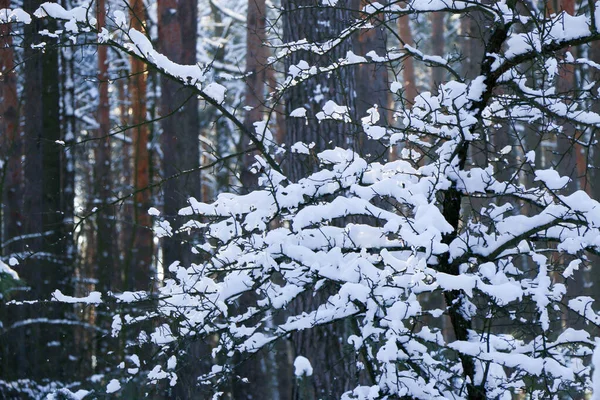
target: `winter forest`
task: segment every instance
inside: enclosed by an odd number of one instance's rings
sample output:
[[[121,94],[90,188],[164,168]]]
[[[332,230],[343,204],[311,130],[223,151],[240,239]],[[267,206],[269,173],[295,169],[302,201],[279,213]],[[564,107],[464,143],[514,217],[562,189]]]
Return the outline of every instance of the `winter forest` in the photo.
[[[87,0],[0,0],[0,399],[264,399],[268,400],[485,399],[600,399],[600,253],[600,1],[592,0]]]

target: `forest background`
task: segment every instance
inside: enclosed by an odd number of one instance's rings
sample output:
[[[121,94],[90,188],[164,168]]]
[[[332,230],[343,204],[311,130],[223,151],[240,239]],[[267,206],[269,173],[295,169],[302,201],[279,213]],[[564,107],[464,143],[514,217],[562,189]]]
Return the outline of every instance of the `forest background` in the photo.
[[[112,0],[46,2],[0,0],[0,395],[9,398],[94,398],[111,397],[275,399],[352,398],[543,398],[592,394],[593,356],[600,318],[591,305],[598,292],[597,274],[600,152],[595,137],[600,121],[598,4],[593,1],[465,1],[419,0],[382,3],[353,0],[326,1]],[[288,230],[300,250],[288,248],[280,230]],[[513,362],[501,355],[519,354],[525,358]],[[382,294],[387,286],[402,291]],[[411,283],[393,281],[411,275]]]

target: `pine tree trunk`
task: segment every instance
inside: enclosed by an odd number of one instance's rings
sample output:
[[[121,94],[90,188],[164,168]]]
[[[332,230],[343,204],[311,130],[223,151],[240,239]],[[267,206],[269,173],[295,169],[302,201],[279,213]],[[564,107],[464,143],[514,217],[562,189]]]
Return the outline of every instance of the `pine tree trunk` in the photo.
[[[245,105],[252,108],[245,113],[244,123],[245,127],[251,132],[255,132],[254,123],[262,121],[264,116],[264,102],[265,98],[264,94],[267,76],[266,74],[267,50],[263,44],[265,40],[266,9],[265,0],[248,0],[246,48],[247,49],[246,66],[246,84]],[[249,191],[256,187],[256,177],[248,171],[254,160],[254,154],[247,152],[244,159],[244,168],[242,172],[242,183],[245,189]],[[241,137],[243,150],[248,150],[250,140],[246,137]]]
[[[431,14],[431,27],[432,31],[431,38],[432,40],[433,54],[439,56],[444,56],[445,52],[445,44],[444,31],[445,15],[441,12],[436,12]],[[444,82],[445,70],[439,67],[434,67],[432,70],[432,78],[431,87],[432,93],[437,94],[438,92],[438,86]]]
[[[233,381],[232,396],[235,399],[270,399],[285,400],[290,398],[292,391],[291,372],[290,365],[286,362],[289,350],[287,343],[282,342],[269,349],[262,350],[242,362],[236,371],[236,375],[246,378],[247,382]],[[267,64],[268,51],[264,44],[266,37],[266,7],[265,0],[249,0],[247,13],[246,44],[246,78],[245,105],[252,108],[246,111],[244,118],[244,125],[249,132],[256,132],[255,122],[263,121],[265,114],[265,91],[267,83]],[[241,177],[244,192],[250,192],[257,187],[256,176],[250,172],[254,159],[255,152],[248,151],[250,139],[244,135],[240,138],[242,147],[246,152],[244,156]],[[248,293],[241,297],[239,301],[241,307],[249,307],[253,302],[254,293]],[[257,135],[261,136],[262,132],[258,131]]]
[[[147,210],[151,207],[150,174],[149,130],[146,120],[147,106],[146,108],[147,75],[143,61],[131,57],[131,66],[130,92],[132,115],[132,127],[134,155],[134,222],[135,226],[134,230],[133,253],[132,261],[129,265],[128,284],[129,288],[136,290],[149,290],[153,282],[152,258],[153,252],[152,220]],[[143,33],[145,32],[145,12],[143,0],[130,0],[130,11],[131,27]]]
[[[19,235],[19,226],[22,222],[22,168],[21,164],[22,150],[21,140],[19,136],[18,121],[18,107],[17,80],[15,71],[14,54],[11,33],[11,24],[1,24],[0,29],[0,159],[3,165],[0,169],[0,200],[2,204],[0,239],[0,254],[7,256],[14,252],[21,251],[19,245],[12,240]],[[0,0],[0,9],[9,8],[10,0]]]
[[[403,78],[404,92],[403,96],[406,108],[411,108],[414,103],[415,99],[418,94],[416,84],[416,80],[414,62],[413,58],[411,56],[404,58],[403,65]],[[403,16],[398,19],[398,27],[400,38],[402,45],[414,46],[414,42],[410,25],[409,16]]]
[[[160,81],[161,87],[160,112],[163,116],[173,114],[161,120],[161,143],[163,154],[163,177],[167,178],[179,172],[200,167],[200,146],[199,139],[200,127],[198,101],[192,90],[163,76]],[[159,50],[173,62],[189,65],[196,65],[197,1],[158,0],[159,32]],[[204,343],[191,341],[186,345],[185,352],[180,357],[182,367],[178,370],[178,383],[174,389],[174,397],[182,399],[194,399],[203,397],[202,388],[198,386],[196,378],[201,372],[206,370],[210,356],[209,347]],[[178,211],[186,206],[189,196],[201,200],[201,172],[197,171],[177,178],[170,179],[163,185],[164,197],[164,217],[176,228],[184,221],[178,217]],[[163,239],[163,265],[165,270],[175,261],[180,261],[186,268],[194,261],[191,256],[191,246],[185,242],[194,238],[182,237],[177,236]]]
[[[133,226],[134,208],[134,199],[130,197],[123,202],[123,205],[116,208],[118,225],[117,224],[118,238],[118,257],[121,261],[119,270],[114,273],[111,286],[122,290],[126,288],[129,274],[133,257],[133,240],[135,239]],[[133,148],[132,143],[128,142],[129,136],[127,131],[120,142],[119,157],[116,159],[120,161],[121,190],[119,194],[120,197],[130,194],[134,190],[133,179]],[[130,100],[129,91],[129,86],[124,79],[120,79],[116,82],[118,93],[119,121],[121,131],[130,125],[129,104]]]
[[[19,234],[29,236],[21,241],[26,251],[21,257],[26,258],[16,269],[21,278],[30,289],[14,296],[19,299],[50,299],[53,291],[57,289],[66,294],[72,294],[72,261],[69,257],[68,239],[64,236],[69,233],[69,216],[64,214],[67,209],[61,178],[65,170],[64,148],[59,142],[65,139],[61,131],[59,53],[55,47],[47,46],[44,52],[31,48],[31,43],[39,43],[43,39],[36,33],[44,29],[55,30],[55,22],[35,20],[24,28],[24,81],[23,133],[25,160],[24,168],[23,221]],[[11,308],[9,319],[2,322],[7,326],[2,339],[6,339],[11,350],[5,380],[20,378],[39,382],[43,379],[63,381],[71,378],[77,365],[70,355],[72,349],[73,326],[62,321],[73,319],[71,308],[56,304],[32,304]],[[27,0],[23,4],[24,10],[31,13],[40,6],[40,0]],[[41,316],[57,323],[47,324],[37,318]]]
[[[179,172],[199,167],[200,159],[198,103],[197,98],[190,89],[163,76],[161,80],[161,100],[160,109],[163,116],[173,113],[174,114],[161,120],[162,132],[161,141],[163,153],[163,176],[167,178]],[[160,0],[158,4],[159,26],[159,43],[160,51],[174,62],[189,65],[196,65],[196,1],[188,1]],[[200,171],[177,178],[168,180],[164,185],[164,215],[175,228],[181,223],[181,219],[177,217],[179,209],[186,206],[188,197],[201,198],[200,179]],[[163,264],[166,269],[173,261],[180,261],[185,265],[190,265],[190,245],[182,245],[183,238],[178,236],[173,238],[165,238],[163,242]]]
[[[285,96],[286,134],[285,144],[288,149],[298,141],[314,145],[311,156],[289,155],[284,166],[287,176],[293,181],[297,181],[318,168],[314,154],[334,146],[338,146],[356,150],[359,145],[358,133],[348,125],[337,122],[324,121],[318,123],[315,116],[322,108],[326,101],[331,100],[340,105],[348,106],[351,113],[355,111],[355,68],[342,68],[330,76],[320,75],[290,89]],[[355,376],[353,352],[347,351],[345,345],[349,330],[342,322],[314,328],[292,334],[291,340],[294,350],[294,357],[301,356],[308,358],[314,369],[314,374],[296,383],[293,399],[338,398],[353,385]],[[283,10],[283,42],[291,42],[306,38],[310,42],[323,42],[336,37],[353,19],[352,4],[348,1],[338,2],[337,7],[317,7],[309,0],[286,0],[282,2]],[[285,71],[304,60],[311,66],[327,66],[345,57],[350,48],[350,41],[345,41],[325,56],[317,56],[311,53],[296,52],[286,59]],[[327,299],[331,292],[322,287],[314,296],[311,290],[292,303],[290,307],[294,313],[308,312]],[[289,117],[290,113],[300,107],[305,108],[308,119]]]
[[[391,97],[388,79],[388,70],[386,64],[362,64],[357,67],[356,76],[356,116],[362,118],[367,116],[367,110],[377,105],[381,118],[380,124],[385,121],[390,121],[391,115],[390,109]],[[367,30],[362,30],[355,36],[354,45],[356,53],[363,57],[369,52],[374,51],[380,56],[384,56],[387,51],[387,36],[383,27],[382,28],[376,20],[372,22],[375,27]],[[361,156],[370,161],[375,160],[381,161],[381,158],[386,156],[387,147],[383,144],[370,139],[363,133],[360,138]],[[370,3],[365,0],[360,0],[359,11]]]
[[[0,253],[5,261],[12,255],[23,251],[22,241],[16,239],[22,232],[23,214],[22,191],[23,173],[21,164],[22,148],[18,125],[18,108],[17,79],[14,69],[15,65],[12,39],[10,35],[11,29],[11,24],[0,24],[0,161],[3,165],[0,169],[0,200],[1,204],[0,225]],[[8,331],[6,339],[0,331],[0,367],[2,379],[8,380],[17,376],[14,367],[19,364],[18,356],[23,350],[14,346],[23,346],[24,342]],[[18,320],[14,310],[9,310],[4,302],[10,300],[8,296],[0,299],[0,319],[6,327],[10,321]],[[10,7],[10,0],[0,0],[0,9]],[[0,398],[3,393],[0,388]]]
[[[98,121],[99,127],[96,131],[96,138],[94,150],[95,161],[94,168],[94,185],[93,196],[94,206],[100,209],[96,217],[96,224],[97,228],[95,269],[98,282],[96,289],[104,292],[112,290],[112,283],[115,272],[115,249],[114,240],[116,231],[114,224],[114,209],[107,205],[113,196],[111,164],[112,165],[110,132],[111,128],[110,118],[109,85],[107,46],[98,46],[98,88],[99,96],[98,111]],[[98,30],[106,26],[106,0],[97,0],[97,16]]]

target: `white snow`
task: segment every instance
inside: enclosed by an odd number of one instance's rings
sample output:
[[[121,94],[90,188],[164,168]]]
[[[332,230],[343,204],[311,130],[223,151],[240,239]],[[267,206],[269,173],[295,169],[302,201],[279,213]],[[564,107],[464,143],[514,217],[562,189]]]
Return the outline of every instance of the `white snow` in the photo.
[[[17,272],[12,269],[6,264],[1,260],[0,261],[0,273],[8,274],[9,275],[14,279],[19,279]],[[15,266],[17,264],[13,265],[12,263],[10,263],[10,259],[9,262],[11,265],[11,266]]]
[[[57,289],[52,294],[53,300],[65,303],[84,304],[98,304],[102,303],[102,298],[101,300],[102,295],[100,292],[92,291],[88,296],[82,297],[75,297],[64,295],[61,291]]]
[[[561,177],[557,171],[551,168],[544,170],[535,170],[535,181],[540,181],[544,183],[548,189],[552,190],[556,190],[561,189],[567,185],[570,181],[569,177]]]
[[[14,22],[19,22],[27,24],[31,24],[31,16],[26,12],[20,8],[16,8],[12,9],[2,8],[0,11],[0,24],[4,24]]]
[[[294,362],[295,373],[296,377],[308,376],[312,376],[313,372],[313,369],[310,362],[306,357],[302,356],[297,356]]]
[[[115,379],[113,379],[107,384],[106,389],[106,393],[109,394],[117,392],[121,387],[121,385],[119,381]]]

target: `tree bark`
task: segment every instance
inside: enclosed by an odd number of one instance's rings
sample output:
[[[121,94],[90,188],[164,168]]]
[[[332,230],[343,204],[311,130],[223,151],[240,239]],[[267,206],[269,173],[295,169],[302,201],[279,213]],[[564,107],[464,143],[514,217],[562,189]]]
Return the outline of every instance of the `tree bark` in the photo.
[[[121,261],[119,270],[115,272],[111,283],[112,287],[123,289],[126,287],[133,256],[133,240],[135,239],[133,226],[134,206],[134,199],[128,197],[121,207],[117,207],[117,219],[119,222],[117,226],[118,234],[118,254]],[[124,139],[120,141],[120,150],[118,159],[120,159],[121,185],[120,198],[130,193],[134,190],[133,179],[133,148],[132,144],[126,140],[128,132],[122,134]],[[129,105],[130,99],[128,86],[125,79],[120,79],[116,82],[118,93],[119,120],[120,125],[119,130],[123,130],[130,125]]]
[[[415,99],[418,94],[416,84],[416,78],[413,58],[409,56],[404,59],[403,64],[404,96],[405,107],[411,108],[414,103]],[[398,26],[401,43],[403,46],[408,45],[413,46],[414,42],[410,25],[409,16],[403,16],[398,19]]]
[[[21,164],[22,150],[21,140],[19,136],[18,121],[19,111],[13,47],[11,33],[11,24],[0,24],[0,159],[4,166],[0,168],[0,199],[2,211],[0,215],[0,253],[5,261],[13,254],[23,251],[22,241],[15,240],[21,233],[21,226],[23,222],[22,186],[23,178],[23,173]],[[0,330],[0,370],[4,371],[1,375],[2,379],[8,380],[18,376],[13,369],[19,362],[18,357],[24,357],[23,351],[24,341],[10,334],[5,339],[4,335]],[[12,320],[17,320],[16,315],[3,304],[8,298],[1,298],[0,303],[0,320],[5,324]],[[0,9],[10,7],[10,0],[0,0]],[[0,395],[4,394],[0,387]]]
[[[94,154],[95,158],[94,175],[93,205],[101,209],[96,218],[96,252],[95,269],[98,282],[96,289],[104,292],[112,290],[112,283],[115,272],[115,263],[114,256],[116,252],[114,241],[116,231],[114,224],[114,209],[107,205],[113,196],[111,167],[112,163],[110,132],[111,128],[110,115],[109,88],[107,46],[98,46],[98,84],[99,100],[97,113],[99,127],[96,131],[96,140],[94,144]],[[106,26],[106,0],[97,0],[97,18],[98,30]]]
[[[330,75],[322,74],[288,90],[285,97],[286,133],[285,145],[288,149],[298,141],[314,145],[308,157],[289,154],[284,166],[287,176],[294,182],[316,170],[318,163],[314,154],[334,146],[357,150],[359,143],[358,131],[338,121],[317,121],[315,116],[329,99],[337,104],[347,106],[351,113],[355,113],[355,68],[345,67]],[[345,339],[349,334],[347,326],[340,322],[326,326],[312,328],[293,334],[291,338],[295,356],[303,356],[309,359],[314,369],[314,374],[297,383],[293,396],[294,399],[338,398],[353,385],[356,375],[353,359],[355,354],[345,348]],[[354,17],[352,10],[353,4],[349,1],[338,2],[336,7],[316,7],[310,0],[284,0],[282,4],[283,10],[283,41],[287,43],[305,38],[310,42],[320,43],[336,37]],[[344,57],[351,48],[349,41],[344,41],[325,56],[317,56],[312,53],[298,51],[286,59],[285,71],[303,60],[310,66],[327,66]],[[290,308],[293,313],[309,312],[326,300],[331,292],[324,287],[316,293],[309,292],[294,301]],[[290,113],[301,106],[306,110],[307,119],[289,117]]]
[[[152,261],[153,249],[152,220],[148,212],[151,205],[150,176],[149,132],[146,120],[147,106],[146,108],[147,76],[144,62],[132,57],[131,62],[130,96],[131,100],[133,145],[134,151],[134,188],[135,192],[134,199],[134,237],[131,262],[129,264],[128,287],[135,290],[149,290],[154,282],[153,278]],[[130,0],[130,11],[131,27],[141,32],[145,32],[145,12],[143,0]]]
[[[21,140],[19,136],[18,121],[18,104],[17,85],[12,38],[10,34],[11,30],[11,24],[1,24],[0,29],[0,159],[5,164],[0,170],[0,200],[3,206],[0,222],[2,227],[0,231],[0,254],[7,256],[14,252],[19,252],[20,246],[14,242],[10,243],[11,240],[19,235],[19,227],[22,222],[22,168],[21,164],[22,150]],[[0,9],[9,8],[10,0],[0,0]]]
[[[64,176],[65,166],[64,149],[60,142],[65,139],[61,130],[59,55],[58,49],[48,42],[44,51],[32,49],[31,45],[44,40],[36,33],[44,29],[54,31],[56,22],[34,19],[31,24],[24,27],[24,79],[23,136],[25,156],[22,224],[18,234],[28,236],[19,241],[25,251],[20,258],[25,258],[16,269],[28,289],[16,294],[14,299],[41,300],[50,299],[53,291],[57,289],[66,294],[72,294],[72,267],[68,245],[69,239],[64,236],[69,233],[69,215],[64,214],[68,205],[61,180]],[[69,353],[72,348],[73,326],[62,321],[73,319],[71,308],[58,304],[42,304],[37,303],[11,308],[8,320],[3,321],[6,327],[2,334],[1,342],[8,343],[8,368],[3,371],[3,380],[26,379],[41,383],[43,378],[53,381],[65,381],[72,376],[77,364]],[[40,5],[40,0],[26,0],[23,4],[24,10],[32,14]],[[48,325],[43,322],[47,319],[58,323]],[[43,314],[44,319],[38,319]]]
[[[161,144],[163,152],[163,176],[167,178],[179,172],[199,167],[200,161],[200,144],[199,140],[200,126],[198,101],[192,90],[163,76],[160,80],[161,88],[160,111],[162,116],[171,115],[161,120]],[[196,65],[197,4],[195,0],[182,1],[172,0],[158,0],[159,36],[159,50],[173,62],[189,65]],[[178,215],[178,211],[186,205],[189,196],[201,200],[201,176],[199,171],[178,178],[170,179],[163,185],[164,201],[164,217],[176,228],[184,221]],[[203,394],[198,386],[196,378],[207,365],[206,361],[210,356],[208,345],[198,342],[191,342],[186,348],[182,366],[178,372],[178,383],[174,389],[177,398],[186,399],[201,398]],[[185,238],[177,236],[163,239],[163,265],[165,269],[175,261],[179,261],[187,267],[192,261],[190,245],[185,243]]]
[[[161,77],[161,99],[160,109],[163,116],[173,114],[161,120],[162,131],[161,138],[163,153],[163,174],[166,178],[181,171],[199,167],[200,160],[198,100],[191,90],[165,77]],[[158,4],[159,28],[159,43],[160,51],[176,63],[191,65],[196,64],[196,7],[196,1],[160,0]],[[200,200],[201,196],[200,171],[182,177],[168,180],[163,187],[164,193],[164,215],[176,228],[182,221],[177,216],[179,210],[187,204],[187,200],[190,196]],[[180,261],[185,265],[190,265],[190,247],[182,244],[182,237],[164,238],[163,245],[163,264],[166,269],[173,261]]]
[[[262,350],[242,362],[235,374],[246,378],[248,382],[234,382],[232,386],[232,395],[234,399],[271,399],[286,400],[291,398],[293,384],[290,378],[291,372],[290,365],[286,361],[288,356],[286,343],[282,342],[267,350]],[[267,62],[268,50],[264,45],[266,38],[266,5],[265,0],[248,0],[246,48],[247,52],[246,63],[245,98],[245,105],[249,107],[244,116],[244,127],[251,132],[256,132],[255,123],[263,121],[265,116],[265,90],[267,85],[268,75]],[[242,165],[241,178],[244,193],[256,189],[257,185],[256,175],[250,172],[255,153],[249,151],[249,137],[241,136],[241,146],[245,152]],[[246,294],[240,298],[240,306],[245,307],[251,306],[253,294]],[[262,132],[258,130],[257,135],[261,136]]]
[[[357,66],[356,75],[356,113],[359,118],[367,117],[367,110],[377,105],[381,118],[381,124],[391,121],[390,107],[391,103],[391,93],[389,89],[388,70],[386,64],[362,64]],[[354,38],[354,47],[357,54],[363,57],[369,52],[374,51],[381,57],[387,53],[387,36],[384,29],[377,20],[372,20],[374,28],[363,30]],[[370,161],[379,160],[386,155],[387,147],[382,143],[370,139],[363,133],[360,138],[361,156]],[[365,0],[360,0],[359,11],[370,3]]]
[[[266,64],[268,55],[267,50],[263,44],[266,38],[265,25],[266,27],[266,6],[264,0],[248,0],[246,39],[247,58],[246,59],[246,83],[245,100],[246,106],[251,107],[245,114],[244,123],[245,127],[251,132],[255,132],[254,123],[262,121],[264,116],[264,102],[265,98],[264,93],[266,85],[267,75],[267,71]],[[241,176],[242,182],[244,189],[249,191],[256,187],[256,177],[249,170],[254,160],[254,154],[247,152],[244,157],[243,170]],[[249,141],[247,137],[242,137],[242,149],[247,150],[249,146]]]
[[[433,54],[439,56],[444,56],[445,42],[444,32],[445,14],[441,12],[436,12],[430,14],[431,24],[431,28],[432,36],[431,34]],[[438,86],[444,82],[445,78],[445,69],[438,67],[432,67],[432,76],[431,87],[432,93],[437,94],[438,92]]]

